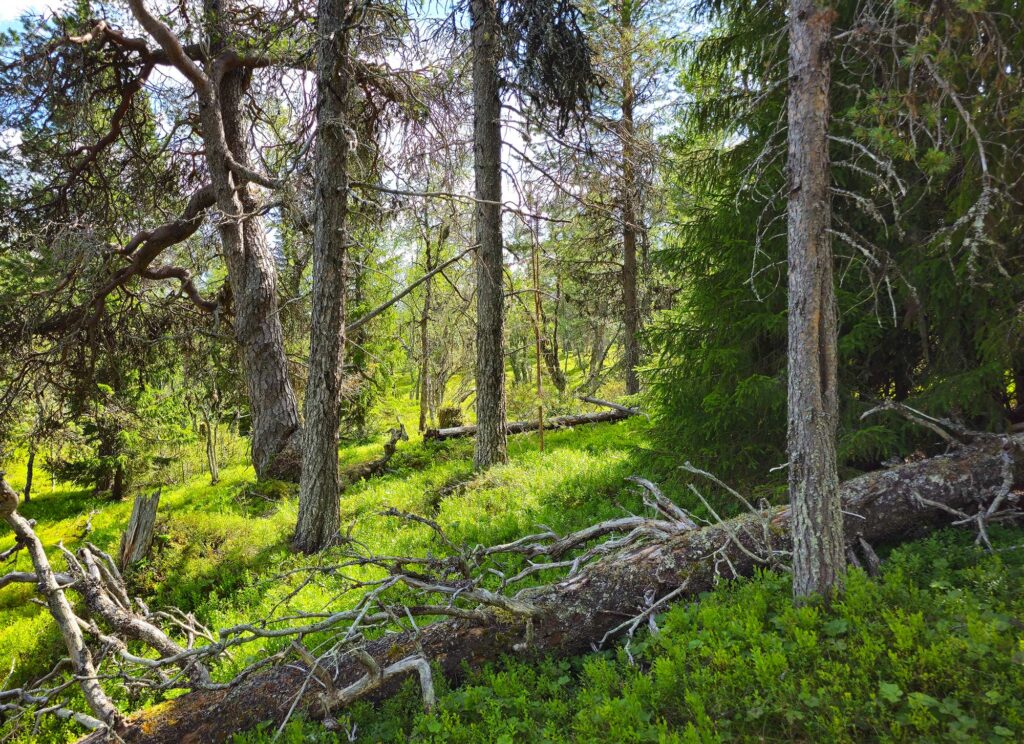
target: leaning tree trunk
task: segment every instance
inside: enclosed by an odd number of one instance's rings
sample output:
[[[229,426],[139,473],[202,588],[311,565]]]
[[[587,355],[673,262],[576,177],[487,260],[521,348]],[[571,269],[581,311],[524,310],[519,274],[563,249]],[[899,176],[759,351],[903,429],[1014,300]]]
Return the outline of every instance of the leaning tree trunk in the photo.
[[[500,51],[498,14],[495,0],[471,0],[473,66],[475,209],[477,256],[476,408],[479,430],[474,453],[474,466],[479,469],[507,460],[507,448],[505,430],[505,364],[503,342],[504,301],[503,288],[503,253],[501,227],[501,114],[499,68]]]
[[[258,477],[296,480],[300,465],[297,436],[300,427],[296,400],[289,375],[277,297],[277,271],[259,209],[260,203],[249,184],[237,186],[237,195],[232,199],[224,195],[219,198],[240,211],[230,213],[245,215],[240,224],[221,228],[222,243],[233,297],[235,334],[242,353],[243,368],[252,418],[251,448],[253,464]],[[223,119],[224,140],[234,162],[250,168],[249,150],[242,111],[243,96],[248,84],[248,72],[237,68],[223,75],[218,96]],[[215,54],[223,47],[229,30],[232,0],[224,0],[217,6],[213,6],[213,30],[211,45]]]
[[[637,217],[636,201],[637,197],[634,107],[635,103],[635,93],[632,76],[632,30],[631,3],[623,2],[621,8],[620,20],[623,39],[622,58],[623,70],[620,132],[622,161],[622,217],[623,261],[621,276],[623,303],[624,356],[626,394],[637,394],[640,388],[637,370],[640,361],[639,340],[639,314],[637,284]]]
[[[247,182],[249,169],[241,113],[241,99],[246,81],[245,75],[227,65],[226,71],[215,63],[205,72],[189,56],[172,30],[149,11],[144,0],[127,0],[135,19],[158,44],[172,65],[192,84],[198,100],[198,121],[217,209],[221,212],[218,228],[235,306],[235,333],[240,346],[252,419],[252,460],[259,478],[286,475],[296,470],[287,455],[290,441],[299,428],[297,408],[289,377],[276,299],[276,269]],[[233,11],[233,0],[207,0],[205,7],[210,16],[210,51],[215,55],[224,50],[229,37],[229,19]]]
[[[671,594],[679,601],[693,601],[716,585],[720,568],[731,567],[736,576],[748,576],[762,566],[759,556],[791,550],[791,507],[785,506],[700,529],[685,529],[633,545],[590,564],[557,583],[523,590],[515,598],[532,608],[529,617],[484,607],[472,617],[448,620],[421,628],[419,633],[389,634],[368,643],[365,649],[381,668],[418,650],[452,681],[458,681],[468,669],[511,655],[531,657],[578,655],[604,643],[608,634]],[[871,473],[844,484],[841,497],[849,520],[846,541],[851,550],[861,550],[863,540],[875,546],[901,543],[958,519],[947,510],[982,510],[1024,484],[1023,436],[959,450],[952,454]],[[218,742],[267,720],[279,723],[293,706],[310,718],[322,718],[333,712],[324,708],[318,685],[308,684],[310,671],[293,662],[259,673],[226,690],[193,692],[135,715],[119,733],[127,742],[182,744],[186,742]],[[365,675],[365,666],[343,650],[339,658],[320,660],[320,670],[330,670],[337,689]],[[395,691],[398,683],[386,683],[373,694],[378,699]]]
[[[319,0],[317,15],[317,147],[315,171],[316,213],[313,253],[313,295],[310,362],[304,412],[303,463],[300,484],[298,520],[293,544],[296,549],[309,553],[321,550],[336,541],[340,529],[338,435],[340,416],[342,361],[345,337],[344,316],[346,288],[348,185],[347,164],[349,147],[346,123],[350,76],[348,67],[349,23],[349,0]]]
[[[788,302],[788,436],[790,497],[793,509],[794,575],[793,593],[797,598],[841,588],[844,568],[843,537],[836,458],[836,432],[838,413],[837,376],[837,310],[834,286],[830,229],[829,164],[827,134],[829,114],[829,43],[834,10],[818,6],[816,0],[791,0],[789,17],[790,61],[789,66],[788,143],[789,193],[788,218],[789,291]]]

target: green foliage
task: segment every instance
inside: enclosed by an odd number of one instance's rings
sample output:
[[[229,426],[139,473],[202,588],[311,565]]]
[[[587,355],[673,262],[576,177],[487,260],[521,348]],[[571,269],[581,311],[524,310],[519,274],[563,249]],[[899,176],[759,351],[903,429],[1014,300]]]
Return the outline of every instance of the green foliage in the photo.
[[[595,741],[642,742],[824,741],[841,742],[883,741],[1012,742],[1024,735],[1024,643],[1019,620],[1024,609],[1024,557],[1017,550],[988,555],[973,545],[969,533],[948,531],[893,551],[877,581],[856,570],[850,573],[845,596],[830,607],[793,607],[788,577],[769,573],[721,587],[693,604],[673,608],[658,618],[659,635],[644,635],[630,643],[635,665],[621,648],[570,660],[506,661],[472,675],[468,683],[456,689],[442,689],[435,714],[422,714],[413,685],[377,710],[363,703],[340,718],[342,729],[358,733],[358,740],[437,742]],[[318,725],[295,722],[290,728],[291,741],[332,741]],[[1001,546],[1019,542],[1024,535],[1020,530],[998,531]],[[266,733],[237,737],[238,742],[267,742]]]
[[[414,683],[380,710],[358,705],[339,719],[363,741],[726,741],[758,739],[862,741],[955,740],[1013,741],[1024,729],[1022,638],[1016,619],[1024,613],[1024,554],[1010,549],[990,556],[972,547],[969,532],[949,532],[891,553],[878,582],[852,573],[845,598],[830,609],[792,607],[788,578],[769,574],[728,585],[658,617],[661,635],[638,635],[629,646],[638,666],[620,649],[568,660],[509,660],[473,674],[467,685],[450,690],[440,681],[438,712],[422,715]],[[545,524],[561,532],[641,508],[639,495],[623,478],[637,472],[651,477],[676,501],[704,517],[677,471],[678,456],[649,449],[646,421],[636,420],[548,433],[544,454],[532,434],[510,438],[510,463],[476,475],[471,468],[472,441],[410,442],[395,453],[392,472],[347,488],[341,510],[354,538],[379,553],[420,555],[444,550],[428,527],[380,518],[379,511],[389,506],[432,516],[457,543],[508,542]],[[258,617],[284,599],[289,613],[338,607],[358,598],[340,595],[346,579],[327,577],[291,596],[303,579],[279,575],[324,558],[295,555],[287,549],[296,514],[291,486],[253,485],[251,469],[227,466],[215,487],[205,477],[163,492],[154,553],[127,576],[135,591],[153,606],[178,605],[215,629]],[[112,550],[128,517],[130,503],[107,503],[83,489],[43,492],[22,510],[37,521],[45,545],[79,545],[88,514],[94,511],[90,541]],[[15,662],[15,682],[41,675],[60,651],[61,643],[45,610],[26,601],[30,589],[19,585],[0,594],[0,665]],[[282,642],[242,649],[214,671],[218,679],[227,679],[261,652],[278,648]],[[333,741],[321,725],[295,720],[278,741]],[[375,440],[342,451],[345,464],[376,457],[381,443]],[[74,738],[72,728],[47,721],[48,741]],[[705,490],[714,508],[726,514],[735,508],[728,496]],[[1024,532],[995,530],[997,548],[1022,541]],[[238,742],[269,742],[274,729],[238,735]],[[776,501],[785,494],[765,485],[750,494]],[[26,569],[23,553],[11,568]],[[355,568],[353,578],[371,576]]]
[[[1024,56],[1018,22],[1001,2],[965,3],[934,13],[927,3],[910,1],[868,23],[883,29],[863,33],[857,3],[836,4],[838,34],[832,68],[830,143],[833,193],[833,245],[840,316],[841,454],[846,465],[864,469],[895,453],[905,454],[924,445],[926,435],[891,416],[861,422],[860,417],[876,400],[899,400],[937,415],[958,417],[977,429],[1003,430],[1024,415],[1015,380],[1024,376],[1018,308],[1024,299],[1021,262],[1019,202],[996,183],[1015,181],[1024,163],[1011,141],[1012,113],[1022,104],[1022,88],[1004,83],[1006,72],[994,60]],[[698,37],[678,43],[679,83],[689,96],[673,133],[663,139],[670,223],[658,260],[680,290],[673,308],[661,314],[648,332],[655,355],[648,370],[652,401],[665,440],[692,458],[717,458],[720,473],[759,473],[785,460],[786,328],[786,70],[785,3],[712,0],[697,7],[707,27]],[[907,24],[892,33],[903,59],[878,54],[874,39],[897,22]],[[980,48],[974,30],[979,22],[1000,30]],[[956,103],[971,100],[970,122]],[[978,142],[984,142],[986,175]]]

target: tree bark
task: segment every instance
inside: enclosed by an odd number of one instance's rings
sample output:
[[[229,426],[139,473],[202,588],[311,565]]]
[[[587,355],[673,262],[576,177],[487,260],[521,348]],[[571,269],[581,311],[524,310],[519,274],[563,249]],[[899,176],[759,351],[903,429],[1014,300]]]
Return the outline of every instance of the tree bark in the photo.
[[[36,444],[35,439],[32,439],[29,444],[28,460],[27,461],[25,487],[24,486],[23,498],[26,504],[30,502],[34,473],[34,468],[36,453]]]
[[[816,0],[791,0],[789,16],[790,60],[789,64],[788,143],[789,192],[788,215],[788,253],[789,257],[788,416],[789,485],[792,508],[794,596],[800,598],[841,589],[845,564],[836,457],[836,432],[838,413],[837,376],[837,315],[830,234],[829,160],[827,134],[829,114],[829,43],[834,10],[817,6]]]
[[[529,621],[504,610],[483,609],[475,619],[452,619],[422,628],[419,634],[386,635],[367,644],[366,651],[381,667],[418,649],[454,683],[463,677],[466,670],[511,654],[534,658],[545,655],[566,656],[588,652],[612,630],[673,591],[679,601],[693,600],[716,585],[717,567],[731,565],[738,576],[750,576],[761,564],[750,556],[766,547],[776,551],[791,550],[792,507],[782,506],[761,515],[746,514],[728,522],[638,543],[583,567],[577,574],[552,584],[523,590],[516,597],[537,609]],[[955,453],[864,475],[842,486],[843,506],[848,515],[847,544],[854,549],[862,538],[873,546],[898,544],[956,520],[943,507],[972,511],[1024,484],[1023,437],[960,449]],[[303,696],[295,708],[316,719],[327,715],[315,685],[305,685],[309,672],[290,663],[253,676],[229,690],[193,692],[135,715],[119,733],[128,742],[180,744],[222,741],[267,719],[279,723],[288,712],[297,694]],[[333,670],[336,686],[353,682],[365,672],[349,654],[338,659],[338,666],[321,661],[320,669]],[[378,700],[394,692],[400,681],[379,688],[372,697]],[[764,539],[763,519],[767,519],[767,546]]]
[[[418,431],[422,432],[427,429],[429,407],[429,378],[430,364],[429,323],[432,299],[432,282],[429,277],[424,285],[424,297],[422,314],[420,320],[420,338],[419,421]],[[429,233],[425,240],[425,268],[428,278],[433,267]],[[439,252],[441,247],[439,242]]]
[[[619,421],[636,414],[625,409],[551,417],[544,421],[544,429],[554,429],[571,427],[589,424]],[[475,425],[464,426],[438,429],[429,429],[424,434],[424,438],[441,441],[449,439],[479,435],[479,427]],[[506,422],[505,431],[507,435],[536,431],[540,428],[538,420]]]
[[[260,203],[249,183],[238,184],[229,172],[229,177],[238,190],[235,195],[218,193],[218,207],[233,209],[228,214],[244,215],[239,224],[221,226],[221,236],[235,310],[234,329],[241,351],[252,420],[251,444],[253,465],[259,478],[281,478],[293,480],[298,477],[299,455],[297,451],[299,427],[298,407],[289,375],[277,297],[277,271],[259,210]],[[251,168],[242,105],[249,73],[241,68],[224,73],[217,96],[223,123],[224,142],[234,162]],[[233,0],[223,0],[215,5],[208,0],[212,21],[211,51],[215,57],[228,45]],[[208,140],[204,124],[204,141]]]
[[[152,545],[160,496],[159,490],[150,496],[140,494],[135,500],[128,526],[122,534],[119,550],[119,561],[122,569],[145,558]]]
[[[631,2],[622,2],[620,6],[620,21],[622,76],[622,88],[620,132],[622,159],[622,219],[623,263],[621,276],[623,303],[624,349],[625,381],[627,394],[637,394],[640,388],[637,370],[640,361],[639,338],[639,314],[637,294],[637,199],[634,107],[635,103],[632,57],[632,36],[633,28]]]
[[[241,70],[221,69],[223,62],[217,55],[224,49],[229,36],[233,0],[207,1],[205,7],[210,19],[211,69],[205,72],[187,55],[179,40],[168,26],[151,14],[143,0],[128,0],[129,8],[143,29],[157,42],[170,61],[193,86],[198,100],[198,120],[215,203],[223,218],[217,223],[235,306],[235,334],[241,350],[252,422],[252,461],[259,478],[294,476],[296,459],[292,454],[291,440],[299,428],[297,407],[288,372],[276,295],[276,269],[250,188],[237,171],[249,169],[240,102],[247,79]]]
[[[504,303],[503,284],[503,251],[501,227],[501,112],[499,71],[500,49],[498,14],[496,0],[469,0],[472,29],[474,125],[475,218],[477,251],[476,409],[480,432],[475,444],[474,467],[481,469],[508,460],[505,428],[505,364],[503,342]]]
[[[319,0],[317,15],[317,88],[316,219],[313,253],[313,297],[310,362],[304,412],[303,464],[300,484],[298,520],[293,544],[296,549],[309,553],[319,551],[336,541],[340,531],[338,436],[340,417],[342,362],[345,336],[344,316],[346,295],[348,190],[347,164],[349,149],[346,123],[350,81],[348,57],[350,0]]]

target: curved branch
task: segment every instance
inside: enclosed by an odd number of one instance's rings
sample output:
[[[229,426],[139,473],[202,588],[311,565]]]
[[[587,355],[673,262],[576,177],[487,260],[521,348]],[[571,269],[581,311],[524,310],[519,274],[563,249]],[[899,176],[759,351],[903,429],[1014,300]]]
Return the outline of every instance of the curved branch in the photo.
[[[178,38],[165,24],[150,13],[142,0],[128,0],[128,4],[133,14],[140,24],[157,42],[167,55],[170,63],[182,73],[195,87],[198,92],[209,95],[212,91],[212,83],[195,62],[191,59]]]
[[[72,328],[79,323],[110,294],[136,276],[153,275],[147,278],[175,278],[182,282],[183,291],[202,309],[212,311],[217,304],[202,298],[197,292],[187,271],[173,267],[150,269],[150,265],[166,248],[182,242],[193,235],[202,223],[206,210],[216,202],[212,186],[206,185],[193,194],[180,217],[150,230],[141,231],[116,252],[130,258],[130,263],[117,271],[94,293],[89,301],[58,316],[45,320],[35,326],[35,333],[49,333]]]

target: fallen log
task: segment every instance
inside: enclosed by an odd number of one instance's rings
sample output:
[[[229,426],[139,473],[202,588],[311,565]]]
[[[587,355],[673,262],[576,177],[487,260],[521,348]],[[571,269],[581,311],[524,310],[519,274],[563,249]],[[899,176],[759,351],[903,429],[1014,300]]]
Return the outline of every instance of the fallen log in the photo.
[[[596,412],[552,417],[545,420],[544,425],[545,430],[566,428],[589,424],[620,421],[625,419],[636,413],[627,409]],[[465,425],[465,426],[437,429],[428,429],[424,434],[424,439],[440,441],[457,438],[474,436],[477,430],[477,425]],[[506,426],[506,433],[510,435],[535,431],[539,429],[539,420],[524,421],[508,422]]]
[[[97,679],[95,659],[85,641],[72,607],[65,595],[62,587],[66,585],[53,570],[42,544],[34,532],[33,523],[23,517],[17,512],[18,496],[4,478],[4,473],[0,471],[0,517],[13,531],[18,544],[23,545],[27,550],[32,562],[38,589],[45,599],[51,615],[57,624],[66,647],[71,668],[76,676],[82,680],[80,686],[89,707],[95,717],[67,710],[66,716],[89,728],[103,731],[105,737],[108,726],[118,726],[122,721],[122,716],[105,692]]]
[[[381,457],[371,461],[356,464],[344,469],[340,474],[341,486],[342,490],[355,483],[384,473],[388,464],[397,450],[398,441],[408,441],[408,436],[404,426],[400,424],[397,429],[392,429],[389,434],[389,440],[384,446],[384,450]]]
[[[603,557],[556,583],[520,591],[504,609],[486,606],[412,632],[384,636],[363,646],[358,653],[345,652],[312,670],[290,663],[255,674],[229,689],[193,692],[134,715],[118,732],[124,741],[175,744],[224,741],[236,732],[269,720],[280,723],[294,710],[316,720],[330,715],[330,702],[341,698],[324,685],[347,689],[365,679],[368,663],[383,669],[396,659],[420,653],[451,681],[458,681],[465,671],[508,654],[569,656],[586,652],[627,628],[622,619],[650,613],[653,603],[696,596],[712,588],[721,576],[750,576],[757,566],[771,567],[773,558],[791,550],[789,507],[785,506],[747,514],[699,529],[679,529],[664,536],[631,543],[626,548]],[[1023,436],[964,447],[953,453],[861,476],[842,485],[847,548],[855,552],[865,543],[876,546],[898,544],[941,526],[963,522],[964,513],[992,516],[995,508],[1016,507],[1024,477]],[[366,699],[378,699],[393,693],[401,679],[384,679]],[[103,738],[92,734],[84,741],[99,742]],[[308,684],[313,674],[320,684]]]
[[[629,407],[613,402],[591,396],[583,395],[578,398],[584,402],[601,407],[604,407],[619,411],[628,416],[633,415],[643,415],[640,409],[635,407]]]

